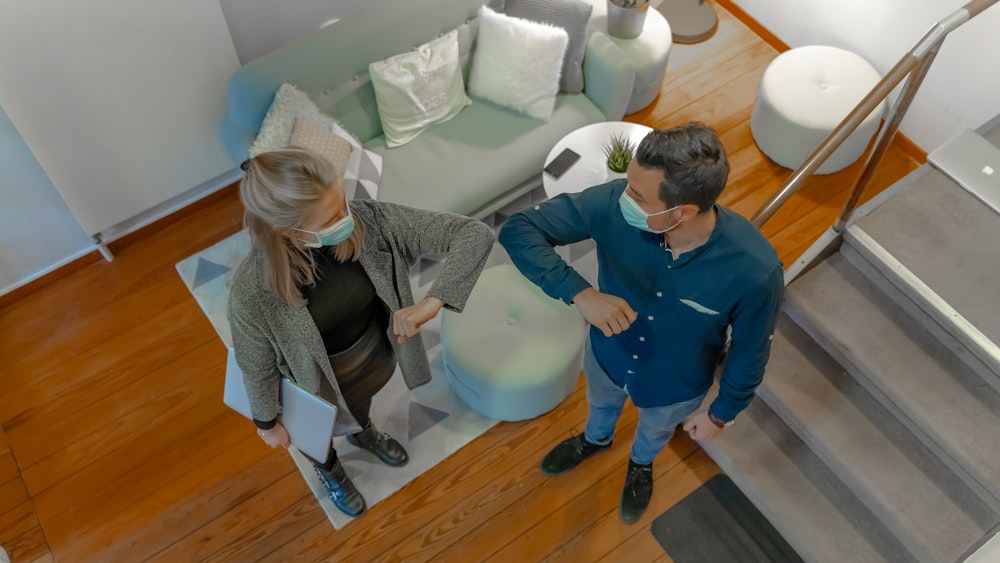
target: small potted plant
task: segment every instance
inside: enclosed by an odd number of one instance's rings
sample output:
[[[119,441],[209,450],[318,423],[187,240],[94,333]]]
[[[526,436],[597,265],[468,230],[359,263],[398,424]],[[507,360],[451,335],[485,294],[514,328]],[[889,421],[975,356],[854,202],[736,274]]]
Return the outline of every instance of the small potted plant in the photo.
[[[619,173],[625,173],[631,161],[636,145],[625,133],[616,133],[611,135],[608,143],[604,145],[603,149],[607,159],[607,166],[612,172]]]
[[[625,39],[631,39],[640,35],[644,26],[647,11],[650,5],[650,0],[607,0],[607,31],[612,36]]]

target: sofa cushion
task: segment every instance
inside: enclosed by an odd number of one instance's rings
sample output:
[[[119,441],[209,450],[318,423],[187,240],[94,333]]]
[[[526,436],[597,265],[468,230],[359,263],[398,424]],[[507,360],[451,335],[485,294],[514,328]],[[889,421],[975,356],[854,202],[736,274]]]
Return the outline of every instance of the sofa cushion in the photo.
[[[389,147],[401,146],[410,141],[428,126],[451,119],[471,102],[466,94],[462,70],[460,66],[458,31],[454,30],[443,36],[420,46],[414,50],[369,64],[369,72],[375,92],[380,121]]]
[[[569,41],[563,60],[562,72],[560,80],[560,91],[570,93],[579,93],[583,91],[584,84],[583,73],[583,63],[588,35],[588,27],[593,6],[581,0],[506,0],[505,13],[510,16],[555,25],[566,30]]]
[[[365,147],[385,156],[379,199],[416,207],[476,216],[494,200],[518,185],[540,175],[547,152],[566,134],[578,128],[605,119],[602,113],[584,94],[559,94],[551,120],[543,123],[509,109],[476,98],[454,119],[430,127],[411,143],[398,148],[388,149],[382,136],[367,142]]]
[[[549,119],[559,90],[559,78],[569,37],[564,29],[546,24],[515,18],[497,13],[484,6],[480,9],[478,17],[479,29],[468,88],[470,96],[483,98],[525,113],[538,119]]]

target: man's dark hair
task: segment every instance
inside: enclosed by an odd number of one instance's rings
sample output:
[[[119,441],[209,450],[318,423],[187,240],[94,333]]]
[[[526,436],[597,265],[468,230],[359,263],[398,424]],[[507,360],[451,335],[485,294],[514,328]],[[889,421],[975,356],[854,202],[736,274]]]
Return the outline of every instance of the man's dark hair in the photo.
[[[693,122],[685,126],[661,130],[654,130],[645,136],[636,149],[635,157],[639,165],[648,169],[661,169],[666,176],[659,188],[659,199],[669,207],[692,204],[697,206],[700,212],[708,211],[713,206],[725,187],[729,171],[729,165],[725,150],[715,130],[701,123]]]

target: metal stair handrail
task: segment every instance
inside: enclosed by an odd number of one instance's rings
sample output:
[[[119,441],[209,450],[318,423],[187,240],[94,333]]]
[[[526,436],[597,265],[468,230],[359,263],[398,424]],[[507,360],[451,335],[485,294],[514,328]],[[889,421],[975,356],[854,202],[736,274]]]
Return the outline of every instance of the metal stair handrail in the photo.
[[[881,124],[875,144],[867,153],[865,163],[840,214],[832,228],[835,233],[842,233],[864,190],[871,181],[876,167],[886,152],[904,116],[946,37],[952,32],[996,3],[1000,0],[972,0],[935,24],[911,50],[899,60],[896,64],[858,104],[816,150],[789,178],[778,191],[751,217],[751,222],[759,228],[804,185],[805,181],[816,171],[878,105],[885,100],[895,87],[906,78],[906,82],[888,116]]]

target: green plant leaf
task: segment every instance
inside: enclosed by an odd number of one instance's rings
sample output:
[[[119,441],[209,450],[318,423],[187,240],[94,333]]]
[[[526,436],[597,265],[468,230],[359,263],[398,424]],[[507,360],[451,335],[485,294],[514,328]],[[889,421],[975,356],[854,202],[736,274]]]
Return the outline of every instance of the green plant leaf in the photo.
[[[603,150],[607,158],[607,165],[613,172],[622,173],[626,172],[636,147],[635,143],[630,140],[628,136],[622,133],[616,133],[611,135],[608,142],[603,146]]]

